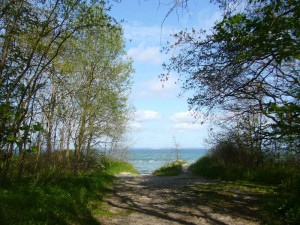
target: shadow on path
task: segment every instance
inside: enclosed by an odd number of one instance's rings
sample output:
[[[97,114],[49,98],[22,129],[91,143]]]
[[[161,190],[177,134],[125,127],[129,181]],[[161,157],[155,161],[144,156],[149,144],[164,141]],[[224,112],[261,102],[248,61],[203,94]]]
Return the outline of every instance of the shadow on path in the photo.
[[[217,208],[214,201],[210,202],[208,198],[203,195],[202,188],[200,188],[218,183],[187,174],[179,176],[173,177],[139,176],[135,177],[125,176],[118,178],[117,189],[111,197],[106,201],[113,211],[124,212],[122,216],[118,216],[108,219],[104,224],[110,225],[115,224],[168,225],[173,224],[191,225],[204,224],[228,225],[231,224],[258,224],[253,217],[253,213],[250,209],[242,211],[239,208],[248,203],[244,201],[236,201],[233,196],[232,205]]]

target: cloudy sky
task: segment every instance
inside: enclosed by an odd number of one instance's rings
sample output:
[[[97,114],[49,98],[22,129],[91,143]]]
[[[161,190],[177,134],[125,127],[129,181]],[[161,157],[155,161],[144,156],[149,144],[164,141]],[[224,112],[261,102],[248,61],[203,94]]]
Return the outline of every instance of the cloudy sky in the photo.
[[[179,10],[173,13],[164,19],[170,8],[172,0],[122,0],[121,3],[113,3],[113,7],[110,14],[118,20],[124,20],[123,24],[126,41],[126,49],[129,55],[134,61],[133,87],[130,102],[135,107],[136,111],[131,122],[132,131],[129,135],[130,144],[136,148],[144,147],[155,148],[168,148],[174,146],[174,136],[181,147],[205,147],[204,139],[207,135],[209,126],[209,122],[201,123],[203,119],[195,118],[194,112],[189,112],[186,100],[187,96],[179,97],[180,91],[180,83],[178,84],[176,74],[171,74],[170,78],[167,83],[162,83],[158,77],[158,75],[164,72],[161,66],[163,62],[167,62],[169,56],[164,54],[160,51],[167,41],[172,41],[170,35],[186,28],[189,29],[193,28],[209,30],[220,16],[218,8],[207,0],[191,0],[188,11]]]

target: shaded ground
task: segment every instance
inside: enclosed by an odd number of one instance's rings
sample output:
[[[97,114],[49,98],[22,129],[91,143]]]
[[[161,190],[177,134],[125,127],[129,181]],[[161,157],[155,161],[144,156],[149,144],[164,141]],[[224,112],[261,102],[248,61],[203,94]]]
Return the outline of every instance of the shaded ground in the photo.
[[[248,188],[239,189],[219,183],[193,176],[189,174],[185,174],[180,176],[168,177],[142,176],[122,176],[118,178],[116,191],[106,200],[106,204],[102,206],[110,212],[108,214],[99,216],[102,224],[107,225],[123,224],[154,225],[161,225],[180,224],[185,225],[208,224],[216,224],[220,225],[231,224],[237,225],[242,224],[260,224],[257,212],[260,204],[261,191],[254,192]]]

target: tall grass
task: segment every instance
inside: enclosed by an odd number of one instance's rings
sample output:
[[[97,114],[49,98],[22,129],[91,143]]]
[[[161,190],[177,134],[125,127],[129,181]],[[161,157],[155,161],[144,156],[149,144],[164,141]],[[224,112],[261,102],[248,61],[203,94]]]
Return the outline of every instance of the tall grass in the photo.
[[[225,165],[219,162],[217,159],[210,155],[206,155],[190,166],[189,170],[195,174],[209,178],[231,181],[244,181],[258,183],[268,185],[276,186],[276,194],[269,201],[267,206],[272,212],[274,216],[279,216],[283,217],[286,224],[300,224],[300,172],[298,168],[278,164],[277,166],[273,165],[265,165],[264,167],[254,168],[246,168],[229,165]]]
[[[91,209],[97,206],[93,206],[92,203],[100,203],[102,197],[106,194],[110,192],[110,188],[114,177],[105,174],[93,175],[88,175],[90,176],[78,175],[70,175],[54,180],[51,182],[29,183],[25,181],[15,183],[11,186],[0,190],[1,207],[0,208],[0,224],[4,225],[7,224],[99,224],[92,214]]]
[[[30,176],[26,166],[24,171],[25,175],[20,179],[10,179],[10,182],[0,189],[0,225],[23,224],[51,224],[56,225],[79,224],[100,225],[101,221],[97,220],[97,212],[103,213],[101,206],[103,197],[111,192],[113,186],[114,174],[124,171],[132,173],[136,170],[126,162],[121,162],[103,157],[91,168],[83,169],[76,172],[66,166],[61,167],[62,171],[59,172],[59,165],[55,168],[49,167],[39,168],[40,176],[38,180],[35,173]]]
[[[118,160],[110,160],[106,163],[108,163],[107,167],[105,171],[107,174],[111,174],[113,175],[118,174],[124,172],[129,173],[135,175],[139,174],[137,170],[134,167],[134,166],[127,162]]]
[[[176,160],[159,168],[153,172],[153,175],[160,176],[174,176],[179,175],[183,173],[183,169],[182,166],[187,163],[185,162],[180,160]]]

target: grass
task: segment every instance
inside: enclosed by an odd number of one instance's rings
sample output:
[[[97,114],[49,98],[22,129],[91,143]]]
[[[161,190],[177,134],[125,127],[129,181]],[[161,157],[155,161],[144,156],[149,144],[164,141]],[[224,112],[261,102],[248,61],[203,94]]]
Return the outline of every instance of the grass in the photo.
[[[73,174],[75,173],[62,174],[51,179],[41,179],[38,183],[31,180],[25,179],[13,182],[5,187],[0,189],[0,225],[29,224],[51,224],[55,225],[80,224],[98,225],[102,223],[96,219],[98,215],[109,215],[110,213],[103,208],[103,197],[110,193],[115,179],[114,174],[118,173],[122,171],[135,173],[135,169],[129,164],[125,162],[115,161],[111,160],[105,170],[91,173]]]
[[[224,180],[243,180],[256,182],[266,184],[278,185],[284,183],[289,183],[293,181],[298,175],[299,170],[292,168],[279,166],[269,165],[264,166],[266,167],[253,168],[249,169],[231,165],[229,166],[225,166],[217,162],[213,157],[209,156],[204,156],[194,163],[195,164],[190,165],[189,170],[195,174],[206,177],[215,179]]]
[[[194,187],[195,191],[198,195],[203,205],[208,207],[214,211],[214,212],[228,214],[239,217],[250,218],[255,218],[264,224],[277,225],[282,224],[286,224],[281,215],[277,214],[280,203],[277,198],[278,194],[276,191],[276,187],[267,185],[261,185],[243,181],[235,181],[233,182],[223,182],[207,184],[196,184]]]
[[[160,176],[174,176],[179,175],[183,173],[183,170],[182,165],[186,164],[186,162],[178,160],[176,160],[158,169],[153,172],[153,175]]]
[[[275,166],[267,165],[265,167],[248,169],[240,168],[233,166],[225,166],[219,163],[210,156],[204,156],[195,163],[190,166],[189,170],[195,174],[205,177],[233,182],[234,186],[228,189],[238,189],[250,187],[252,188],[258,188],[258,193],[261,186],[266,193],[258,195],[258,199],[262,200],[262,207],[260,213],[262,214],[268,215],[269,218],[273,218],[273,221],[265,222],[269,224],[300,224],[300,174],[298,169],[296,168],[283,167],[279,165]],[[206,187],[214,193],[216,192],[213,186]],[[246,181],[247,185],[237,185],[245,183]],[[226,194],[225,196],[223,200],[226,200]]]
[[[90,206],[90,202],[100,202],[104,195],[108,194],[114,178],[112,176],[104,174],[99,175],[91,175],[87,176],[79,175],[70,175],[56,180],[49,183],[29,183],[25,181],[13,183],[13,186],[0,190],[1,207],[0,212],[0,224],[71,224],[100,224],[92,215]]]
[[[115,175],[120,173],[125,172],[132,174],[139,174],[137,170],[131,164],[127,162],[121,161],[111,160],[113,161],[109,161],[108,166],[108,168],[104,171],[108,174]]]

